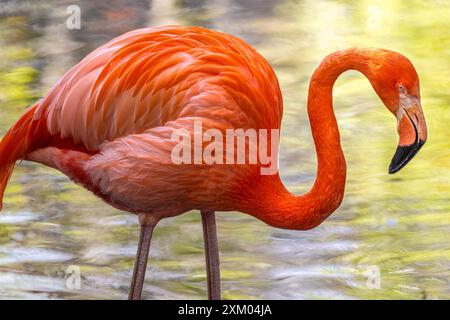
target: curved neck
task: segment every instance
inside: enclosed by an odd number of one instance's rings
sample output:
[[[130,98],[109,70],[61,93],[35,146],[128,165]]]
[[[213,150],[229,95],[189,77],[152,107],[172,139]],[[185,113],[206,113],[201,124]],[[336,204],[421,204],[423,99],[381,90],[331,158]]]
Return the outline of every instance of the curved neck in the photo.
[[[311,79],[308,98],[308,113],[318,161],[317,177],[311,190],[300,196],[295,196],[284,187],[278,175],[274,176],[261,176],[260,187],[254,192],[259,192],[259,196],[255,194],[258,209],[251,214],[275,227],[291,229],[309,229],[318,225],[337,209],[341,203],[344,195],[346,176],[346,163],[341,147],[339,130],[333,110],[332,91],[334,84],[339,75],[347,70],[352,69],[360,71],[370,79],[370,67],[375,65],[369,50],[351,49],[336,52],[326,57],[315,71]]]

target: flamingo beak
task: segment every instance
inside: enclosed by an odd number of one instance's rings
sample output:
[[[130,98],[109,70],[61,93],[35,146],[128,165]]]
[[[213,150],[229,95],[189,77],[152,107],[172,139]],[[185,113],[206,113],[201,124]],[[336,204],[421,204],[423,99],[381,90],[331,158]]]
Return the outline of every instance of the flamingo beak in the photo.
[[[397,172],[405,166],[417,153],[425,143],[427,138],[427,129],[419,98],[404,96],[400,96],[400,105],[397,112],[398,125],[397,129],[399,136],[399,144],[389,166],[389,175]]]

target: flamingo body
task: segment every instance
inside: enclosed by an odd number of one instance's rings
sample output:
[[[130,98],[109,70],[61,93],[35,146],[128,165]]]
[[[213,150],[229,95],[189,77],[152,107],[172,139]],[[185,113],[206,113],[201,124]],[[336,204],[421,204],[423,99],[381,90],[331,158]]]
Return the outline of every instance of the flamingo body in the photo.
[[[178,166],[171,163],[170,153],[176,142],[170,141],[173,130],[183,128],[192,131],[194,120],[201,120],[204,129],[216,127],[225,132],[225,128],[279,128],[282,114],[282,100],[277,78],[267,61],[245,42],[233,36],[196,27],[166,27],[135,30],[117,38],[95,50],[62,77],[45,98],[35,104],[29,113],[36,128],[36,134],[30,135],[25,158],[54,167],[92,191],[113,206],[132,212],[142,212],[162,217],[175,215],[194,209],[230,210],[237,207],[231,193],[241,188],[240,181],[256,173],[257,169],[244,166]]]

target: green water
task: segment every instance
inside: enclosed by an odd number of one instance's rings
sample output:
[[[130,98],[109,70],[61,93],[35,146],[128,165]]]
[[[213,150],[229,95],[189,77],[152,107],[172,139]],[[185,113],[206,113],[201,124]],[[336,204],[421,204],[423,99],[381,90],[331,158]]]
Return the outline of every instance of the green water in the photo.
[[[450,298],[450,173],[449,169],[450,131],[450,1],[426,1],[312,1],[238,1],[166,0],[152,1],[65,1],[35,0],[0,2],[0,136],[15,121],[27,105],[43,95],[60,76],[91,50],[117,35],[138,27],[165,24],[201,25],[240,36],[257,48],[273,65],[280,80],[285,102],[281,151],[281,175],[289,189],[298,193],[308,190],[314,181],[316,161],[306,113],[306,102],[309,77],[321,58],[332,51],[352,46],[375,46],[400,51],[413,61],[421,79],[422,102],[429,128],[429,140],[412,162],[397,175],[387,175],[387,167],[397,144],[396,121],[384,108],[365,78],[357,73],[347,73],[338,80],[335,89],[335,107],[349,169],[345,200],[341,207],[322,225],[312,231],[300,232],[273,229],[250,217],[239,213],[218,213],[218,225],[224,298],[305,299],[358,299],[446,299]],[[6,193],[4,210],[0,215],[0,298],[89,298],[126,298],[137,244],[138,226],[136,217],[112,209],[56,172],[42,166],[24,162],[17,167]],[[197,211],[162,222],[156,229],[150,255],[144,299],[206,298],[205,275],[201,224]],[[75,2],[82,8],[81,30],[69,30],[65,27],[66,7]],[[66,286],[67,268],[72,265],[81,267],[81,289]],[[379,289],[367,275],[369,269],[380,273]]]

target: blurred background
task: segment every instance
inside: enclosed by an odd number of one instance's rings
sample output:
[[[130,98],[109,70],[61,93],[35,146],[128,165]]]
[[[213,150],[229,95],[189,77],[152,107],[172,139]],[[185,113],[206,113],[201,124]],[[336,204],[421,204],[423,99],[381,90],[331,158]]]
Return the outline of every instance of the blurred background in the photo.
[[[218,229],[221,258],[223,297],[227,299],[370,299],[450,299],[450,155],[450,2],[445,0],[426,1],[414,0],[352,1],[296,0],[166,0],[60,1],[52,0],[10,1],[0,0],[0,136],[4,134],[29,104],[45,94],[60,77],[92,50],[112,38],[135,28],[164,24],[199,25],[229,33],[243,38],[265,56],[275,69],[280,81],[285,103],[281,150],[281,174],[284,182],[293,192],[302,193],[311,188],[316,172],[316,159],[306,113],[307,89],[310,75],[323,57],[335,50],[355,46],[383,47],[401,52],[413,61],[421,80],[422,102],[429,129],[428,142],[410,164],[397,175],[387,175],[387,167],[397,145],[396,119],[385,110],[366,78],[355,72],[349,72],[340,77],[335,86],[334,103],[349,169],[345,200],[341,207],[324,223],[314,230],[303,232],[274,229],[253,218],[240,213],[218,213]],[[16,169],[6,193],[4,210],[0,215],[0,298],[63,299],[123,299],[127,296],[137,244],[139,228],[136,217],[111,208],[55,171],[39,165],[24,162]],[[149,299],[207,298],[201,224],[198,211],[162,221],[154,233],[143,297]],[[67,7],[75,4],[81,8],[81,30],[71,30],[66,27]],[[79,267],[81,272],[81,287],[70,285],[70,273]]]

